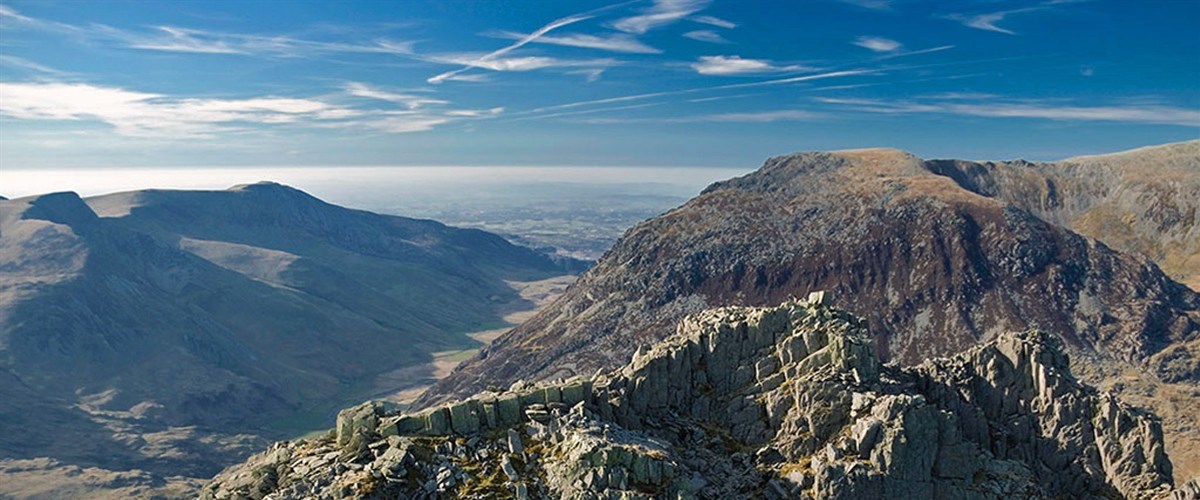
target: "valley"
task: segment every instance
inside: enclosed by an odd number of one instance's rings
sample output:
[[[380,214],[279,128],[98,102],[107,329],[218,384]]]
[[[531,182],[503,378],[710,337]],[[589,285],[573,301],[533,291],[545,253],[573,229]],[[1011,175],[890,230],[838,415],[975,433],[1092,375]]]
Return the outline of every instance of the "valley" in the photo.
[[[383,374],[441,363],[468,354],[483,344],[471,334],[505,327],[515,314],[534,309],[586,263],[537,253],[481,231],[448,227],[433,221],[379,215],[330,205],[290,187],[262,182],[221,191],[138,191],[83,199],[70,192],[0,201],[0,345],[6,354],[0,362],[0,423],[23,431],[0,436],[4,475],[0,495],[72,496],[78,493],[139,497],[193,489],[199,481],[275,439],[290,438],[328,427],[338,409],[382,392],[397,392],[412,380],[379,388]]]

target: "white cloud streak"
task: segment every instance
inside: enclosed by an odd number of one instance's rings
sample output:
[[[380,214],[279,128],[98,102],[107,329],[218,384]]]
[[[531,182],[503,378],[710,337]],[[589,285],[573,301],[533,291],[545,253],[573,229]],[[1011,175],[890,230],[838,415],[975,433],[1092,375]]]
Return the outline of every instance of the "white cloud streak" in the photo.
[[[344,90],[352,96],[386,101],[403,106],[409,109],[416,109],[429,106],[446,105],[450,102],[421,95],[397,93],[373,88],[364,83],[356,82],[352,82],[344,85]]]
[[[51,75],[62,75],[67,73],[32,61],[14,56],[0,55],[0,64],[11,67],[24,69],[30,71]]]
[[[429,83],[437,84],[474,68],[483,68],[503,71],[509,69],[493,69],[497,68],[507,68],[504,64],[497,65],[493,61],[508,53],[536,40],[556,29],[594,17],[586,12],[557,19],[543,26],[537,30],[519,39],[510,45],[470,60],[458,62],[464,66],[459,69],[439,74],[427,79]],[[528,63],[539,58],[523,58]],[[544,60],[550,58],[540,58]]]
[[[576,60],[577,59],[563,59],[545,56],[526,56],[485,58],[475,54],[446,54],[421,57],[423,60],[445,64],[462,65],[464,69],[444,73],[427,81],[435,84],[450,80],[461,80],[465,75],[461,71],[474,68],[500,72],[523,72],[555,67],[568,68],[576,67],[603,68],[616,65],[617,61],[609,58]]]
[[[738,25],[729,21],[712,16],[706,15],[701,15],[699,16],[695,16],[688,18],[689,20],[700,23],[727,29],[733,29]]]
[[[580,110],[556,112],[556,113],[531,116],[526,116],[502,120],[502,122],[515,122],[546,119],[552,118],[600,113],[643,108],[661,105],[662,103],[642,103],[640,104],[635,104],[604,108]]]
[[[558,36],[546,35],[534,39],[532,43],[550,44],[554,45],[593,49],[624,53],[649,54],[657,54],[663,51],[649,46],[632,36],[625,34],[616,34],[606,37],[583,34],[567,34]],[[511,32],[497,32],[498,37],[520,40],[528,35]]]
[[[284,35],[263,35],[220,32],[169,26],[159,26],[147,31],[135,31],[116,28],[101,24],[77,25],[34,18],[22,15],[9,7],[0,6],[0,19],[14,20],[26,28],[84,38],[88,40],[132,49],[165,52],[289,58],[310,57],[332,54],[355,53],[389,54],[406,56],[412,54],[412,42],[382,38],[366,42],[345,43],[303,39]]]
[[[710,43],[725,44],[730,42],[714,30],[695,30],[683,34],[684,37],[695,40]]]
[[[294,122],[303,119],[322,119],[324,113],[339,111],[336,107],[317,100],[270,97],[245,99],[172,99],[162,95],[84,84],[52,83],[1,83],[0,88],[0,114],[22,119],[41,120],[98,120],[112,125],[119,134],[130,136],[204,136],[224,130],[239,123],[277,124]]]
[[[1073,3],[1077,3],[1081,0],[1050,0],[1034,6],[1016,9],[970,15],[956,14],[946,16],[946,18],[957,21],[968,27],[981,30],[1013,35],[1018,33],[997,25],[1011,15],[1052,9],[1056,6]]]
[[[586,82],[591,83],[598,81],[601,77],[605,70],[604,68],[590,68],[580,70],[568,71],[567,74],[580,75],[584,76]]]
[[[407,110],[350,107],[319,99],[267,96],[235,99],[179,97],[83,83],[0,83],[0,115],[23,120],[95,121],[109,124],[119,136],[177,139],[213,138],[223,133],[256,130],[269,126],[288,125],[331,128],[364,128],[396,133],[422,131],[457,120],[499,115],[503,109],[476,110],[443,108],[449,102],[374,89],[359,83],[346,84],[347,95],[391,102],[404,106]]]
[[[636,34],[643,34],[653,29],[674,23],[704,9],[708,4],[708,0],[654,0],[653,5],[638,15],[619,19],[612,24],[613,28],[624,32]]]
[[[596,105],[609,104],[655,98],[706,92],[780,85],[832,78],[874,74],[879,72],[877,70],[855,69],[804,75],[800,76],[743,83],[691,88],[671,91],[666,91],[631,95],[574,102],[538,108],[513,114],[537,114],[551,111]]]
[[[865,36],[860,36],[855,40],[854,45],[868,49],[877,52],[892,52],[901,48],[901,43],[894,40],[881,37]]]
[[[129,40],[129,47],[139,49],[175,52],[207,53],[214,54],[247,54],[243,50],[235,48],[225,41],[218,39],[205,40],[193,35],[197,32],[166,26],[162,26],[157,29],[166,35],[163,37],[149,36],[145,37],[114,33],[118,36]]]
[[[1004,11],[981,14],[964,18],[961,20],[965,26],[977,29],[1002,33],[1011,35],[1015,35],[1015,32],[995,25],[1011,14],[1030,11],[1034,9],[1018,9],[1016,10]]]
[[[0,5],[0,18],[6,18],[20,22],[28,23],[34,21],[33,19],[22,15],[13,9],[4,5]]]
[[[957,95],[944,100],[926,101],[885,101],[881,100],[820,98],[816,100],[824,103],[845,106],[860,111],[875,113],[933,113],[998,118],[1022,118],[1064,121],[1103,121],[1174,125],[1200,127],[1200,110],[1161,105],[1129,106],[1079,106],[1027,100],[1021,101],[983,100],[972,101],[970,95]]]
[[[698,73],[703,75],[720,76],[755,74],[791,71],[799,71],[807,69],[801,66],[776,66],[768,60],[754,59],[744,59],[739,56],[702,56],[690,66]]]
[[[839,0],[845,3],[857,6],[862,8],[874,10],[892,10],[892,0]]]
[[[669,119],[667,121],[678,123],[701,122],[763,123],[786,121],[805,121],[823,118],[822,114],[804,110],[773,110],[771,111],[728,113],[724,113]]]
[[[580,123],[601,125],[606,124],[654,123],[684,124],[695,123],[768,123],[790,121],[809,121],[827,118],[824,114],[803,110],[776,110],[752,112],[706,114],[676,117],[626,118],[622,117],[612,118],[589,118],[576,121]],[[602,111],[612,111],[637,107],[645,107],[644,106],[626,106],[618,108],[607,108],[603,110],[588,110],[597,112]],[[557,116],[583,113],[562,113]]]
[[[912,56],[938,52],[955,48],[957,45],[945,45],[941,46],[912,51],[900,51],[880,56],[873,59],[873,60],[878,61],[902,57]]]

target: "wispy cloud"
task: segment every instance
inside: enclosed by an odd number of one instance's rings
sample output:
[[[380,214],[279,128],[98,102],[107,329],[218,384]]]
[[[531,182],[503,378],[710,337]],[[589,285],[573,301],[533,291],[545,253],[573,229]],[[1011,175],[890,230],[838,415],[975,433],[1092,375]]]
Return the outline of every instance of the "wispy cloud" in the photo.
[[[730,43],[724,37],[715,31],[711,30],[695,30],[683,34],[684,37],[704,42],[721,44]]]
[[[700,23],[727,29],[733,29],[738,25],[730,21],[707,15],[701,15],[699,16],[695,16],[688,18],[689,20]]]
[[[152,36],[129,36],[114,31],[114,35],[129,39],[129,47],[139,49],[178,52],[207,53],[218,54],[245,54],[245,51],[235,48],[225,41],[220,39],[202,39],[196,36],[199,32],[174,27],[162,26],[157,29],[166,35],[162,37]]]
[[[139,33],[104,27],[97,30],[123,42],[128,48],[172,52],[245,55],[249,56],[291,58],[320,56],[332,54],[359,53],[389,54],[407,56],[413,54],[413,42],[387,39],[379,39],[364,43],[349,43],[309,40],[287,36],[253,35],[218,32],[163,26],[150,33]]]
[[[955,95],[948,98],[917,101],[890,101],[866,99],[817,98],[822,103],[845,106],[860,111],[876,113],[931,113],[1000,118],[1025,118],[1064,121],[1103,121],[1160,124],[1200,127],[1200,110],[1163,105],[1123,106],[1087,106],[1069,105],[1053,102],[1033,100],[1008,101],[1000,99],[975,99],[968,95]]]
[[[777,66],[768,60],[756,59],[745,59],[736,55],[732,56],[700,56],[696,62],[690,65],[698,74],[722,76],[735,75],[758,74],[775,72],[798,71],[809,69],[802,66],[791,65],[787,66]]]
[[[427,81],[434,84],[441,83],[473,68],[483,68],[498,71],[512,70],[518,68],[534,69],[529,66],[541,63],[541,67],[550,66],[551,58],[516,58],[523,61],[517,64],[503,63],[496,62],[504,55],[532,42],[556,29],[595,17],[589,13],[580,13],[554,20],[535,31],[522,37],[510,45],[468,60],[452,62],[464,65],[459,69],[446,72],[430,77]]]
[[[476,110],[444,108],[446,101],[423,98],[374,89],[362,84],[348,84],[344,90],[351,96],[387,101],[405,106],[405,110],[347,106],[323,99],[268,96],[231,99],[183,97],[82,83],[0,83],[0,115],[25,120],[43,120],[96,121],[106,123],[119,135],[135,137],[176,138],[211,138],[227,132],[255,130],[264,127],[284,125],[319,127],[356,127],[392,132],[409,132],[425,130],[456,120],[499,114],[503,109]],[[426,106],[439,106],[437,110],[427,110]]]
[[[6,55],[0,55],[0,65],[12,67],[49,75],[63,75],[65,72],[19,57]]]
[[[891,0],[839,0],[845,3],[857,6],[862,8],[874,10],[891,10],[893,1]]]
[[[891,59],[925,54],[944,51],[952,49],[956,47],[956,45],[945,45],[935,47],[917,50],[908,51],[900,50],[885,54],[874,58],[874,60],[879,61]]]
[[[726,113],[713,114],[671,119],[675,122],[724,122],[747,123],[764,123],[784,121],[804,121],[824,118],[823,114],[805,110],[772,110],[770,111]]]
[[[615,117],[587,118],[576,121],[580,123],[601,125],[606,124],[655,123],[685,124],[694,123],[768,123],[790,121],[809,121],[828,118],[826,114],[804,110],[789,109],[752,112],[702,114],[676,117]],[[627,109],[632,106],[617,108],[608,108],[603,111],[614,111],[620,109]]]
[[[580,110],[562,111],[549,114],[531,115],[504,119],[500,122],[515,122],[537,120],[570,116],[574,116],[601,113],[605,113],[633,109],[645,108],[654,106],[658,106],[664,103],[641,103],[639,104],[625,105],[613,107]]]
[[[0,18],[5,18],[20,22],[33,22],[33,19],[22,15],[13,9],[4,5],[0,5]]]
[[[744,93],[742,94],[738,94],[717,96],[691,99],[687,99],[686,102],[693,103],[699,103],[741,98],[763,95],[760,93]]]
[[[492,76],[488,74],[477,73],[475,74],[457,74],[444,79],[444,81],[479,83],[488,82],[492,80]]]
[[[543,56],[483,57],[477,54],[445,54],[439,55],[422,56],[423,60],[445,64],[462,65],[463,69],[448,72],[432,77],[426,81],[435,84],[449,80],[453,81],[460,80],[464,76],[463,71],[474,68],[500,72],[519,72],[530,71],[548,68],[572,68],[576,67],[603,68],[615,65],[617,61],[609,58],[593,59],[565,59]]]
[[[321,119],[324,113],[336,112],[338,108],[317,100],[270,97],[243,99],[173,99],[163,95],[126,90],[119,88],[67,83],[0,83],[0,114],[22,119],[41,120],[98,120],[112,125],[119,134],[133,136],[202,136],[224,130],[237,123],[279,124],[294,122],[302,118]]]
[[[901,48],[901,43],[887,38],[870,36],[859,36],[853,44],[876,52],[892,52]]]
[[[591,68],[587,69],[568,71],[567,74],[583,75],[588,83],[598,81],[604,72],[606,68]]]
[[[655,54],[661,53],[662,51],[643,43],[633,36],[626,34],[615,34],[606,37],[583,34],[568,34],[556,36],[545,35],[532,40],[533,43],[548,44],[601,50],[624,53]],[[501,31],[494,34],[498,37],[519,40],[530,35],[511,32]]]
[[[1056,9],[1058,6],[1085,2],[1089,0],[1047,0],[1029,7],[968,15],[964,14],[952,14],[944,17],[959,22],[968,27],[982,30],[1014,35],[1015,31],[1001,27],[997,23],[1003,22],[1009,15]]]
[[[965,26],[977,29],[1013,35],[1017,34],[1013,31],[996,25],[1010,15],[1038,10],[1041,8],[1035,7],[1031,8],[1027,8],[1002,11],[972,15],[964,15],[956,14],[948,16],[950,19],[959,21]]]
[[[680,95],[729,90],[782,85],[832,78],[866,75],[878,73],[878,70],[860,69],[847,70],[818,73],[792,77],[764,80],[751,82],[691,88],[669,91],[663,91],[573,102],[537,108],[513,114],[537,114],[566,109],[617,103]]]
[[[653,5],[645,10],[641,14],[620,19],[611,24],[613,28],[624,32],[636,34],[643,34],[653,29],[676,22],[702,10],[709,4],[708,0],[654,0]]]
[[[344,90],[351,96],[381,100],[401,105],[409,109],[416,109],[432,105],[442,105],[449,104],[449,101],[433,98],[428,96],[408,93],[402,93],[392,92],[372,87],[366,84],[358,82],[350,82],[344,86]]]
[[[121,29],[101,24],[78,25],[23,16],[9,7],[0,6],[0,19],[15,20],[26,28],[78,37],[90,41],[132,49],[165,52],[291,58],[323,56],[331,54],[362,53],[409,55],[413,52],[413,42],[381,38],[367,41],[337,42],[305,39],[291,36],[234,33],[193,29],[173,26],[159,26],[146,30]]]

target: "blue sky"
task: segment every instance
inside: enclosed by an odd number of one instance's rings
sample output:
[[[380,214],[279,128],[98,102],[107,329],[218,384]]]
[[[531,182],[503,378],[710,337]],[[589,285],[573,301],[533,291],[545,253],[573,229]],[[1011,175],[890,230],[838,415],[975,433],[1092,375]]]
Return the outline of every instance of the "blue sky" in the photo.
[[[167,2],[0,0],[0,168],[324,165],[474,165],[755,166],[768,156],[802,150],[889,146],[932,157],[1053,159],[1200,138],[1200,2],[1189,0],[1147,2],[966,0],[938,2],[892,0],[766,1],[643,0],[622,3],[561,1]]]

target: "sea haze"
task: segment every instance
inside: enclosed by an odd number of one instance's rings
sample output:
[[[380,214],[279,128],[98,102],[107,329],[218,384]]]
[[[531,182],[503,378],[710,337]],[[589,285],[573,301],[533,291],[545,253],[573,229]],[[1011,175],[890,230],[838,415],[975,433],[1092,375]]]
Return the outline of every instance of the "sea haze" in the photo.
[[[549,252],[590,260],[598,258],[623,231],[642,220],[679,205],[713,182],[748,173],[750,169],[687,167],[436,167],[355,167],[327,168],[293,167],[74,169],[6,169],[0,173],[0,194],[10,198],[60,191],[75,191],[83,197],[139,189],[224,189],[234,185],[269,180],[293,186],[335,204],[383,213],[435,219],[451,225],[480,228],[501,234],[513,241]]]

